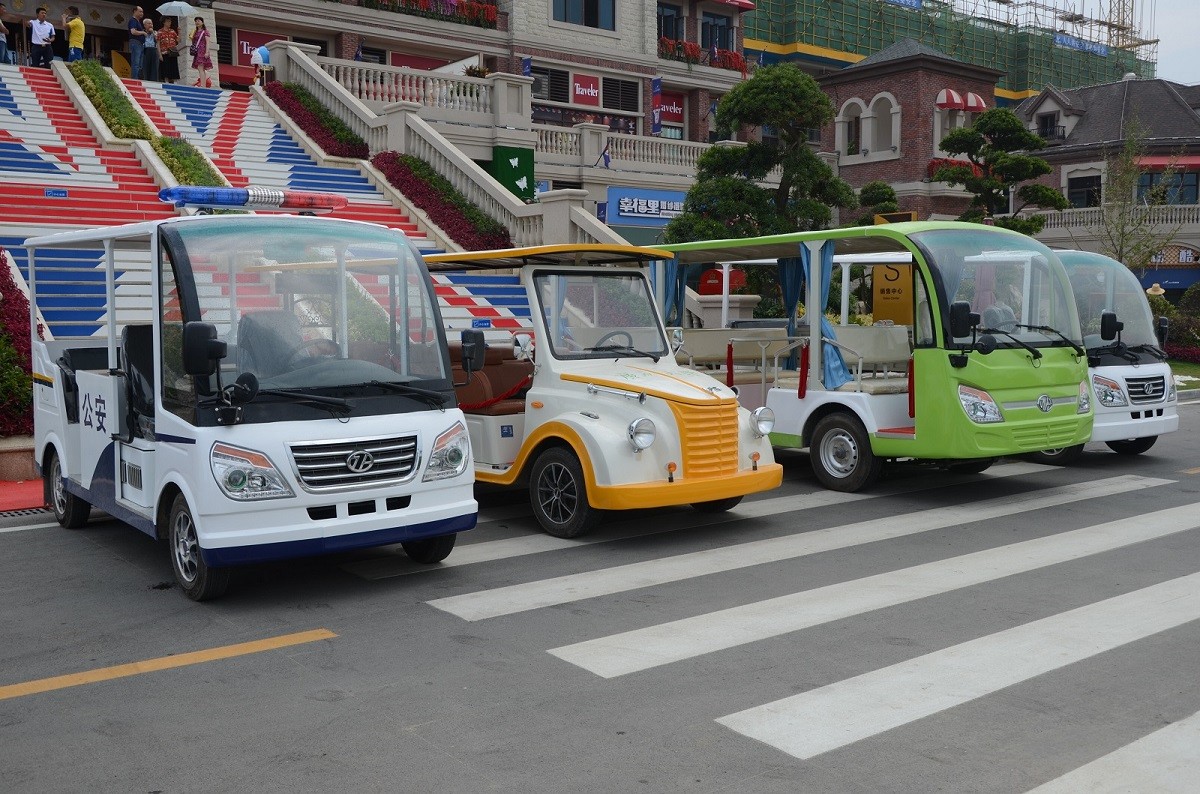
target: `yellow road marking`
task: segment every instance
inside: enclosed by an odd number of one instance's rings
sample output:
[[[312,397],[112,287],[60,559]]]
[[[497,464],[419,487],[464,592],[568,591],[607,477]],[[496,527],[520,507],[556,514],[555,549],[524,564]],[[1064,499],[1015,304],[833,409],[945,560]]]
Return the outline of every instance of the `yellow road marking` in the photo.
[[[1200,474],[1200,467],[1196,467],[1198,468],[1193,468],[1181,471],[1180,473],[1187,474],[1191,475]]]
[[[14,684],[0,687],[0,700],[23,696],[145,673],[180,667],[282,648],[336,637],[336,633],[323,629],[313,630],[242,643],[108,667]]]

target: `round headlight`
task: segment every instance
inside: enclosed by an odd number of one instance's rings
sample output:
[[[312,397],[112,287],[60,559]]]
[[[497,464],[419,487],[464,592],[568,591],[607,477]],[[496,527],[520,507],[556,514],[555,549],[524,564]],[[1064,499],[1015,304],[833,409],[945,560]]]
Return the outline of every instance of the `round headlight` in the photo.
[[[771,433],[774,427],[775,421],[775,416],[773,410],[768,407],[761,407],[754,410],[751,415],[752,428],[758,437],[763,437]]]
[[[645,417],[634,420],[628,427],[628,436],[632,446],[635,451],[641,451],[651,446],[655,440],[656,434],[656,427],[651,419]]]

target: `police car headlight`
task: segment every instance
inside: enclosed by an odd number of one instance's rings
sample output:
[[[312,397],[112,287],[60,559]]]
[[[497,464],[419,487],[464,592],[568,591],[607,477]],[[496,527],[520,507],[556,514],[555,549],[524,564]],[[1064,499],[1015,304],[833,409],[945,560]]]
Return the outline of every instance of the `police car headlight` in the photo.
[[[1129,405],[1122,387],[1118,382],[1100,375],[1093,375],[1093,384],[1097,400],[1103,407],[1123,407]],[[1081,390],[1081,398],[1085,397],[1085,390]]]
[[[210,468],[219,487],[228,498],[240,501],[255,501],[293,497],[293,492],[283,475],[266,455],[260,452],[237,447],[222,443],[216,443],[210,453]]]
[[[470,458],[468,433],[462,422],[456,422],[454,426],[441,433],[434,442],[429,461],[422,482],[444,479],[461,475],[465,470]]]
[[[772,432],[775,422],[775,416],[773,410],[767,407],[759,407],[752,412],[751,417],[751,425],[757,437],[761,438],[767,436]]]
[[[985,391],[966,386],[961,384],[958,388],[958,397],[965,413],[973,422],[981,424],[1003,422],[1004,418],[998,406],[992,397]]]
[[[1168,375],[1167,379],[1168,385],[1168,393],[1167,397],[1168,401],[1173,401],[1177,399],[1177,390],[1173,375]]]
[[[644,417],[632,421],[628,428],[628,437],[632,447],[636,451],[641,451],[651,446],[656,438],[656,427],[651,419]]]

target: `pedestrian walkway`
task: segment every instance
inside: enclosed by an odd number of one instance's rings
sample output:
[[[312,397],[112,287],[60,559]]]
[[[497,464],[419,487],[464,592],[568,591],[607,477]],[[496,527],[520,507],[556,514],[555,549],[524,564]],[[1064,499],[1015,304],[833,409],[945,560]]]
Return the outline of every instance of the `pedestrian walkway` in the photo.
[[[0,513],[22,510],[37,509],[44,506],[43,489],[43,481],[40,478],[22,481],[0,481]]]

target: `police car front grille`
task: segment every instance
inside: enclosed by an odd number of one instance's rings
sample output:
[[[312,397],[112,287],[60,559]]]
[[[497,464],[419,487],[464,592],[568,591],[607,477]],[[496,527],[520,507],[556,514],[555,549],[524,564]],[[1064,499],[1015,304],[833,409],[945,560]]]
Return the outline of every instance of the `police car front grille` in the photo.
[[[1165,377],[1160,375],[1151,377],[1125,378],[1131,402],[1135,404],[1160,403],[1166,395]]]
[[[302,486],[311,491],[319,491],[372,486],[406,480],[414,474],[418,457],[418,442],[416,436],[393,437],[296,444],[291,445],[290,450],[296,474]],[[364,471],[354,471],[350,465],[350,456],[365,453],[371,457],[371,465]]]

